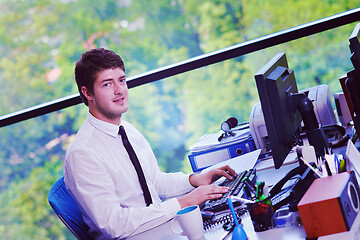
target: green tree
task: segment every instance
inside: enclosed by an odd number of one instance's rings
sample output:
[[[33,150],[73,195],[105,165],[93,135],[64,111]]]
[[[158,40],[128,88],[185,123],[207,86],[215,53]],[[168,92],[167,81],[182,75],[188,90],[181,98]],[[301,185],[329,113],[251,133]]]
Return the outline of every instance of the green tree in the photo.
[[[129,77],[170,64],[275,32],[358,7],[358,3],[353,0],[336,1],[328,0],[305,0],[267,1],[263,0],[241,1],[230,0],[168,1],[149,0],[145,1],[113,0],[99,2],[84,0],[73,1],[55,0],[40,0],[22,1],[2,0],[0,6],[0,84],[1,114],[6,114],[75,93],[77,89],[73,77],[74,64],[84,51],[96,47],[108,47],[123,56]],[[124,117],[135,125],[149,140],[163,171],[191,171],[187,158],[188,149],[202,134],[217,132],[222,121],[231,116],[237,117],[241,123],[248,121],[251,108],[258,99],[253,75],[278,52],[286,51],[291,69],[295,69],[299,90],[321,83],[329,84],[333,92],[340,89],[337,79],[351,67],[347,39],[355,24],[339,28],[209,66],[130,90],[130,110]],[[61,160],[68,144],[87,116],[87,108],[82,104],[73,107],[0,129],[2,151],[0,151],[0,234],[10,239],[38,238],[43,239],[65,239],[72,236],[54,215],[45,200],[51,184],[61,175]]]
[[[75,239],[67,228],[62,224],[60,220],[50,207],[47,200],[48,191],[52,185],[62,174],[62,165],[58,157],[54,157],[48,160],[44,166],[34,169],[28,177],[18,181],[12,182],[7,190],[3,191],[0,196],[0,214],[2,221],[0,228],[0,235],[5,239]]]

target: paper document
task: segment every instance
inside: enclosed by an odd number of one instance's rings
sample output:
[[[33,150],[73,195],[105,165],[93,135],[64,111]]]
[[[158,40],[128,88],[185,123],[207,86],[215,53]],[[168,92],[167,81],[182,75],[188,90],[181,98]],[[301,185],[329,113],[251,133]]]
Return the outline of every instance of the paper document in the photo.
[[[354,170],[358,178],[360,177],[360,155],[359,151],[350,139],[348,141],[346,152],[346,169],[349,171]]]
[[[210,134],[206,134],[201,137],[198,141],[191,146],[190,145],[190,150],[192,153],[197,152],[205,151],[222,147],[230,145],[234,143],[235,142],[239,142],[250,138],[251,137],[250,128],[246,127],[242,127],[241,129],[237,129],[233,130],[234,136],[232,136],[225,138],[219,142],[218,138],[225,132],[221,131],[218,133]]]
[[[257,171],[265,170],[273,168],[275,168],[273,158],[271,157],[272,158],[264,159],[260,159],[262,160],[258,162],[255,167]],[[282,165],[286,165],[294,163],[298,161],[296,152],[294,151],[290,151],[290,152],[285,159]]]
[[[261,149],[259,149],[230,159],[229,160],[223,161],[207,168],[201,172],[205,172],[215,168],[218,168],[223,166],[228,165],[232,168],[238,173],[239,173],[246,170],[252,169],[257,161],[261,151]]]

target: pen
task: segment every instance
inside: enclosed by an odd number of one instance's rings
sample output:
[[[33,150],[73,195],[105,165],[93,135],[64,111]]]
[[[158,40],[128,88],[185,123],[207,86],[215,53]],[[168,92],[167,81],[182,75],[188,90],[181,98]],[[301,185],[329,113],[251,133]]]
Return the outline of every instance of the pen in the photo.
[[[232,232],[232,240],[244,240],[248,239],[248,238],[243,228],[239,224],[234,208],[232,201],[230,197],[228,197],[227,200],[227,202],[232,213],[235,226]]]
[[[242,202],[246,204],[252,204],[257,202],[247,199],[243,198],[230,195],[229,197],[234,200],[236,200]]]
[[[260,182],[258,186],[259,188],[259,197],[260,197],[264,194],[264,190],[265,182]]]
[[[243,189],[244,189],[244,196],[246,199],[250,199],[251,198],[251,194],[249,189],[246,184]]]
[[[332,173],[330,169],[329,165],[326,159],[324,161],[325,166],[328,176],[332,176]]]
[[[314,168],[306,161],[305,161],[303,157],[300,157],[300,158],[305,164],[306,165],[319,177],[320,177],[321,179],[322,175],[319,171],[319,170]]]
[[[336,171],[336,173],[340,173],[340,163],[339,159],[335,153],[334,155],[334,159]]]
[[[256,190],[254,189],[256,188],[253,182],[252,182],[246,177],[241,181],[245,183],[248,188],[251,192],[255,193]]]

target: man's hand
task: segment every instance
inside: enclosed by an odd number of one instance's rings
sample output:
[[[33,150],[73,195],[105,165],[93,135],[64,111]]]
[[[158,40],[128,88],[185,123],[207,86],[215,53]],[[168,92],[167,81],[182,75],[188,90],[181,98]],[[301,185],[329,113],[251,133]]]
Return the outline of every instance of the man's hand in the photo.
[[[229,188],[227,187],[218,186],[214,185],[202,185],[204,186],[200,186],[189,193],[183,196],[177,198],[182,209],[183,208],[189,206],[195,205],[199,205],[206,201],[207,200],[219,198],[225,193],[228,192]]]
[[[178,198],[181,208],[193,205],[199,205],[207,200],[220,198],[224,193],[228,192],[229,188],[227,187],[213,185],[209,185],[218,179],[223,176],[230,180],[236,177],[236,171],[227,165],[222,167],[214,169],[198,174],[193,174],[189,176],[189,181],[191,185],[198,188],[183,196]]]
[[[233,177],[236,177],[236,171],[229,166],[227,165],[222,167],[214,169],[198,174],[194,174],[190,175],[189,180],[190,184],[195,187],[201,186],[204,185],[208,185],[212,183],[218,179],[223,176],[232,181]]]

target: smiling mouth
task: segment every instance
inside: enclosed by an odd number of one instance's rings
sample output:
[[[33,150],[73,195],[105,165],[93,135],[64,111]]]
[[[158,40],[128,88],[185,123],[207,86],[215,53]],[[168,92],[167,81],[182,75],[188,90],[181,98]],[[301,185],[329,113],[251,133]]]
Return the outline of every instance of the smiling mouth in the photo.
[[[113,101],[114,102],[122,102],[125,98],[123,96],[122,98],[118,98]]]

